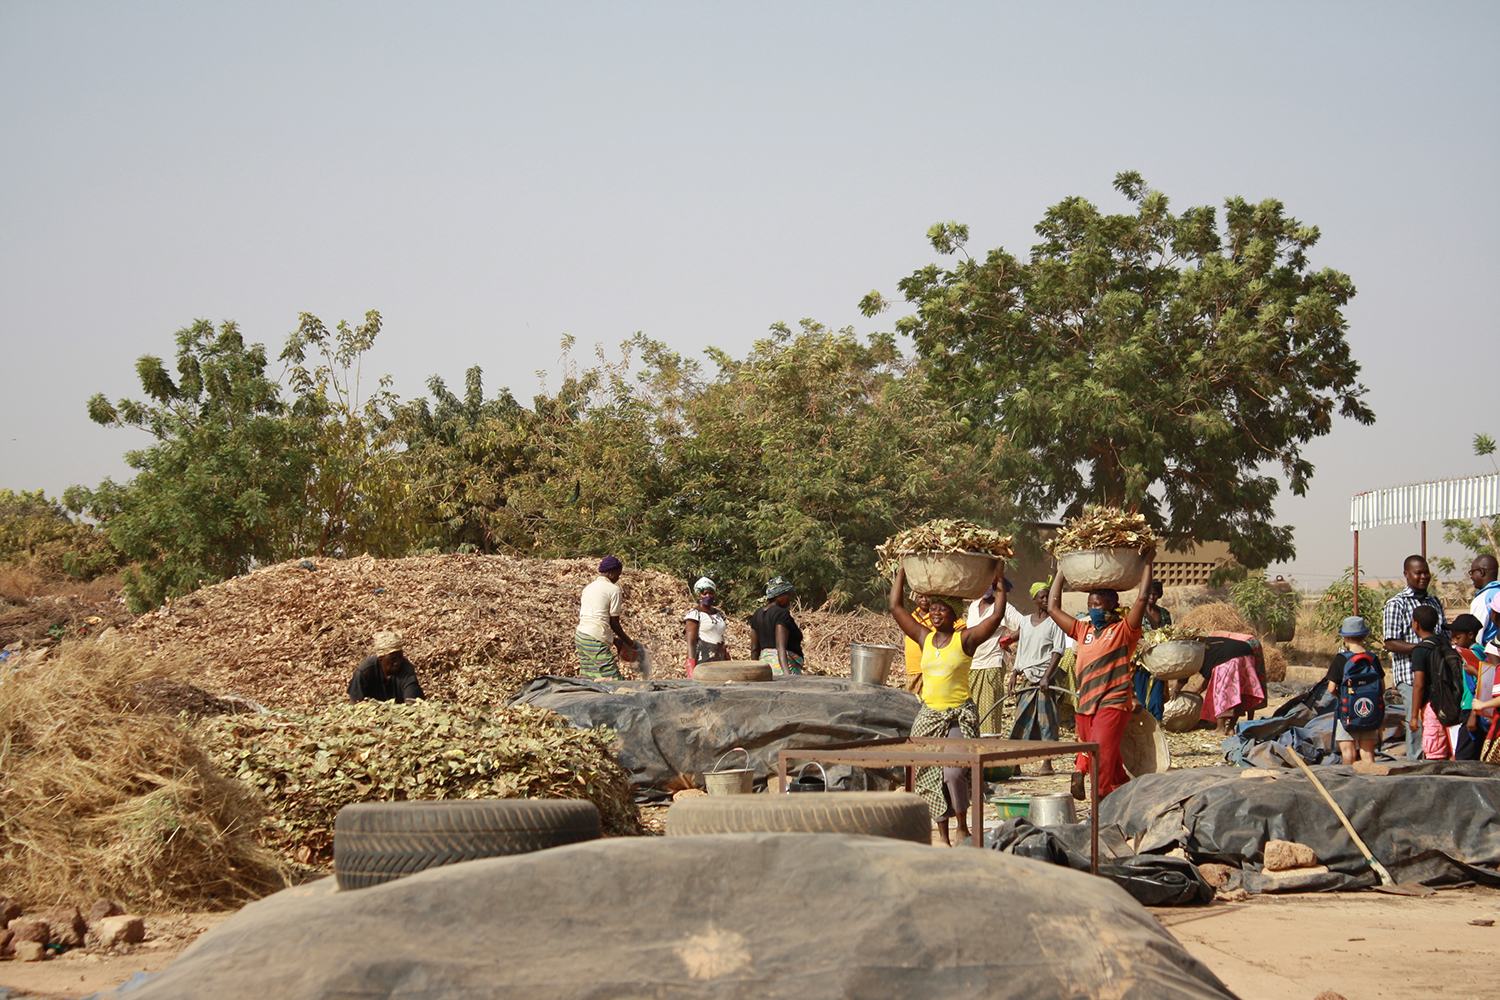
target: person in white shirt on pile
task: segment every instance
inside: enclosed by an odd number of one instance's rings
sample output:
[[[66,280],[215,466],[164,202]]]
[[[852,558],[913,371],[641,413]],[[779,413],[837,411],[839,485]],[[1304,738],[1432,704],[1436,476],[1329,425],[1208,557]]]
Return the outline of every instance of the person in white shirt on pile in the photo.
[[[599,563],[599,576],[584,588],[580,601],[580,615],[574,643],[580,660],[580,675],[595,679],[622,679],[617,649],[634,649],[635,643],[624,631],[619,618],[622,602],[622,591],[618,584],[623,568],[622,560],[610,555]]]

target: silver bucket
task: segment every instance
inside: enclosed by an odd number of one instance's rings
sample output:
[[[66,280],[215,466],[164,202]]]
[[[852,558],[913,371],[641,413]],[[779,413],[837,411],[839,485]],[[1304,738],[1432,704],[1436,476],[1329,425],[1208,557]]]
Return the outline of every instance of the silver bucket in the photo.
[[[854,682],[878,686],[885,686],[893,660],[899,650],[891,646],[850,643],[850,654],[851,678]]]
[[[707,795],[715,796],[752,793],[753,787],[754,772],[750,766],[750,759],[747,751],[743,748],[735,748],[722,756],[716,764],[714,770],[704,774]],[[724,759],[736,752],[745,754],[746,768],[720,769]]]
[[[1072,796],[1067,791],[1034,795],[1030,797],[1028,814],[1031,822],[1037,826],[1053,826],[1075,823],[1076,817]]]

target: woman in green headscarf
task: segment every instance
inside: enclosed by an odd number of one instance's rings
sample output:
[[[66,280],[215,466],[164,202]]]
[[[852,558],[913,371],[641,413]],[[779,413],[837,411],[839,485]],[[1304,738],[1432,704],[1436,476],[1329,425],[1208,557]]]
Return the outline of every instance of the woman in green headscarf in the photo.
[[[796,589],[785,577],[777,576],[768,583],[765,593],[766,605],[756,611],[748,620],[752,631],[751,658],[771,664],[773,675],[803,674],[803,660],[802,633],[788,609]]]

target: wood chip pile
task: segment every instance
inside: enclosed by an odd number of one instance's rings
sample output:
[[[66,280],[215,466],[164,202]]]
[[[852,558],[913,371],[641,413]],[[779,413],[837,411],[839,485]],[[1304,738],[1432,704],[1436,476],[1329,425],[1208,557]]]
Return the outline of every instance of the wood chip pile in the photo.
[[[139,618],[124,634],[165,656],[191,649],[206,665],[198,683],[211,691],[253,699],[269,708],[306,707],[344,700],[354,666],[371,651],[373,633],[389,629],[400,633],[426,694],[433,699],[478,709],[497,705],[536,675],[578,673],[573,641],[581,589],[597,576],[596,560],[547,560],[456,554],[381,560],[366,556],[345,560],[288,561],[197,591]],[[654,677],[682,677],[685,646],[681,616],[694,602],[684,583],[665,573],[627,568],[622,576],[624,629],[651,651]],[[804,632],[808,666],[817,673],[848,675],[850,641],[899,645],[900,634],[889,617],[866,612],[793,611]],[[748,655],[749,629],[739,614],[730,618],[727,640],[733,657]]]

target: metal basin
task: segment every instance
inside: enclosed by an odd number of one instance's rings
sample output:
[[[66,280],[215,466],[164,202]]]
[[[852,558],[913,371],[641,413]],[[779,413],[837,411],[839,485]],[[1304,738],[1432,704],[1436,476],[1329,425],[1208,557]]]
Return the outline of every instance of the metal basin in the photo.
[[[899,650],[891,646],[850,643],[850,654],[851,678],[855,682],[877,686],[885,686],[894,659]]]

